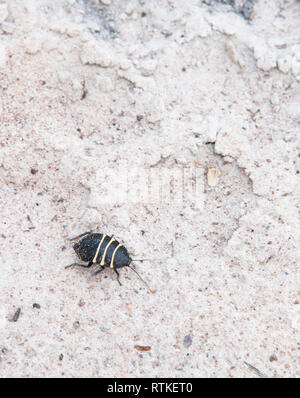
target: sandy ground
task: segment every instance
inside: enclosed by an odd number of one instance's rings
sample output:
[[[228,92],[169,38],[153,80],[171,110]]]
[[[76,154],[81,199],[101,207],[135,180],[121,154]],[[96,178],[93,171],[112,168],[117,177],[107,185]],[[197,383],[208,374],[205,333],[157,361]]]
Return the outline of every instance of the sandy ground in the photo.
[[[299,194],[300,149],[298,136],[300,127],[300,0],[221,1],[177,0],[80,0],[11,0],[0,2],[0,77],[1,99],[0,161],[1,249],[0,304],[0,377],[260,377],[250,365],[269,377],[300,377]],[[91,270],[63,268],[76,260],[69,238],[91,229],[113,235],[125,244],[133,257],[151,260],[134,264],[137,270],[156,292],[151,294],[130,268],[120,270],[121,288],[110,269],[93,278]],[[143,188],[142,172],[155,174],[147,183],[151,188],[162,173],[187,173],[186,182],[190,182],[176,202],[173,195],[182,191],[170,181],[162,179],[159,196],[136,197],[137,191]],[[138,351],[136,345],[152,347],[149,351]],[[120,198],[124,184],[127,196]],[[171,198],[164,196],[171,186]],[[217,176],[212,182],[207,176]],[[20,308],[19,318],[14,314]]]

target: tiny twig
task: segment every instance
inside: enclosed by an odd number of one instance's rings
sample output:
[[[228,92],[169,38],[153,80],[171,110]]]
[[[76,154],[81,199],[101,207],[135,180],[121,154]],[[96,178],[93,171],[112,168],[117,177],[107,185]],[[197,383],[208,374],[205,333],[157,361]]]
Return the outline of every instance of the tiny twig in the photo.
[[[264,378],[268,378],[268,376],[252,365],[245,361],[244,362],[248,367],[248,368],[254,372],[259,376]]]

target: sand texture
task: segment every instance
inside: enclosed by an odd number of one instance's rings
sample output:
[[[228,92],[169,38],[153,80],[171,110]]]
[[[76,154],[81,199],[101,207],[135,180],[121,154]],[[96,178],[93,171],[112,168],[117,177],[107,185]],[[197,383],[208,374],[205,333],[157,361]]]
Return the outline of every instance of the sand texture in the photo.
[[[8,0],[0,2],[0,268],[0,377],[300,377],[300,319],[299,248],[300,98],[300,0],[239,0],[235,1],[199,0]],[[104,232],[123,242],[133,257],[150,261],[134,263],[135,268],[155,291],[151,293],[131,269],[120,269],[121,287],[111,269],[92,277],[93,269],[63,268],[76,260],[69,238],[89,230]],[[177,184],[183,175],[189,187],[182,190]],[[144,174],[149,195],[139,196],[145,185]],[[160,180],[159,196],[151,188]],[[174,174],[181,176],[178,180],[169,178]]]

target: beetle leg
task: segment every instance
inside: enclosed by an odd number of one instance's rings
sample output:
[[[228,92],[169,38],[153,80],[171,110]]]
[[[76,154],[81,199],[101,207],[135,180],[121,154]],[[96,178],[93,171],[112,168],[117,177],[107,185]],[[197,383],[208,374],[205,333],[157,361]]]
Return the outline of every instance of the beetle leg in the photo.
[[[102,267],[96,271],[91,275],[94,276],[95,276],[104,270],[104,267]]]
[[[73,238],[69,239],[69,241],[75,240],[89,234],[91,234],[91,231],[87,231],[89,232],[86,232],[77,236]]]
[[[91,262],[90,262],[87,264],[73,263],[67,266],[65,266],[65,269],[69,268],[73,266],[78,266],[82,267],[87,268],[91,267],[93,263]]]
[[[117,280],[120,286],[122,286],[121,281],[120,283],[119,276],[120,276],[118,271],[115,269],[114,270],[117,275]]]

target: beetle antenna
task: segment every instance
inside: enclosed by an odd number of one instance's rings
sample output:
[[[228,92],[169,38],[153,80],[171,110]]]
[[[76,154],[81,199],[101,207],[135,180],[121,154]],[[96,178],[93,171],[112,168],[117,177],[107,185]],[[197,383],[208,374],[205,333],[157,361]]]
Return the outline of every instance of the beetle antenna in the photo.
[[[88,232],[85,232],[73,238],[68,239],[69,241],[73,241],[74,240],[79,239],[84,236],[91,234],[91,231],[86,231]]]
[[[152,261],[148,259],[132,259],[132,262],[139,261],[141,262],[146,261]]]
[[[129,265],[128,266],[129,268],[135,272],[147,287],[151,293],[153,293],[153,289],[152,291],[147,283],[139,274],[134,268]]]

